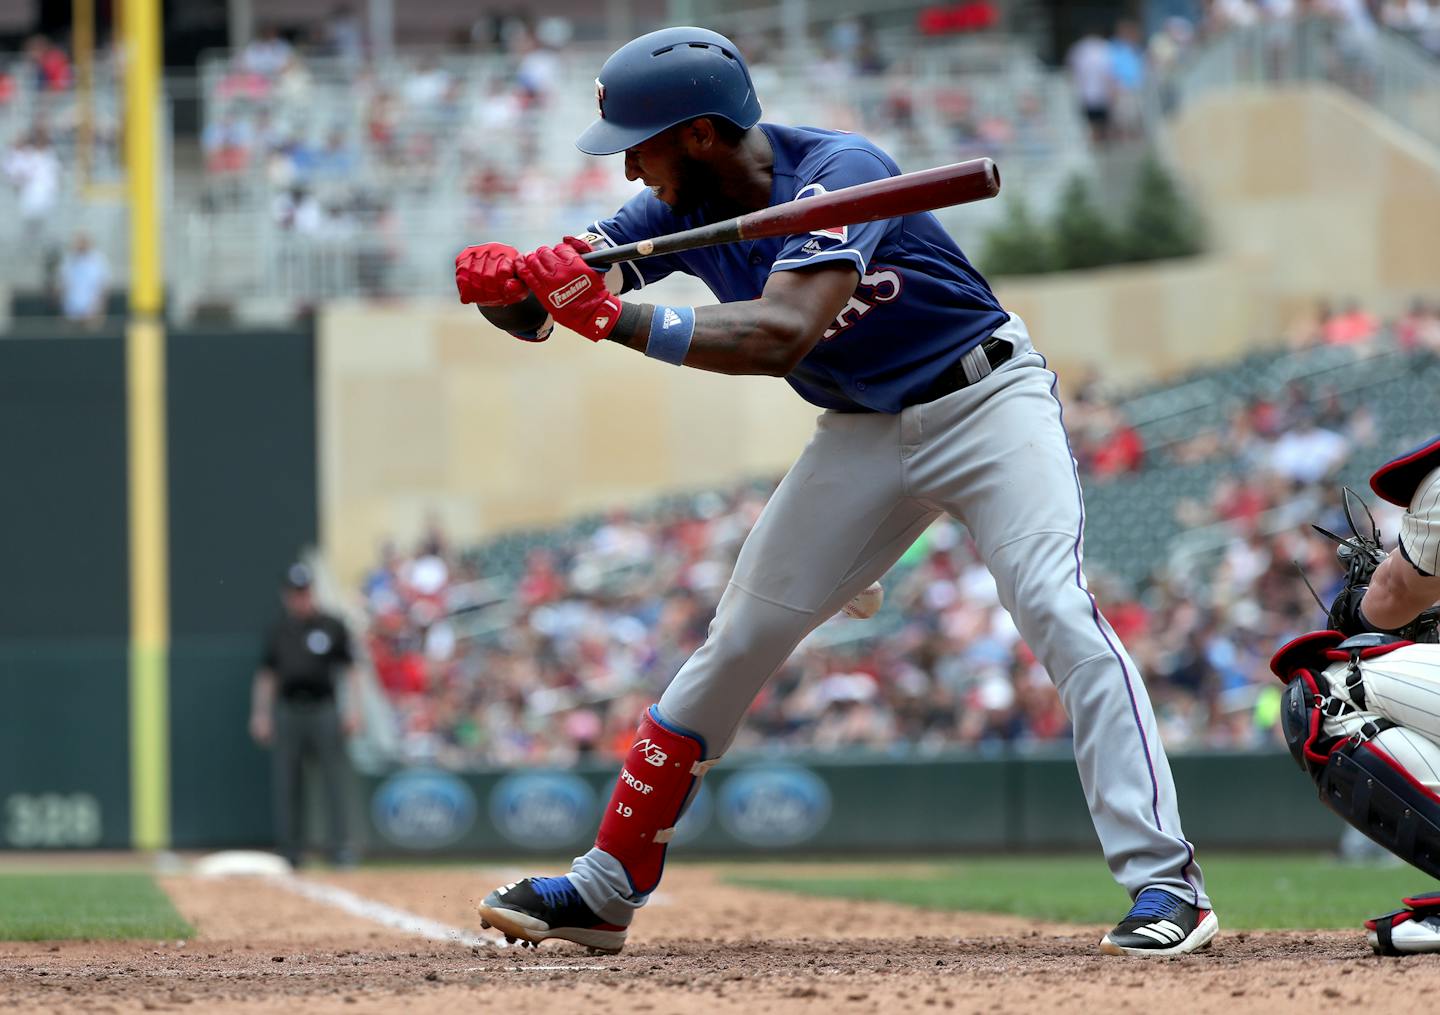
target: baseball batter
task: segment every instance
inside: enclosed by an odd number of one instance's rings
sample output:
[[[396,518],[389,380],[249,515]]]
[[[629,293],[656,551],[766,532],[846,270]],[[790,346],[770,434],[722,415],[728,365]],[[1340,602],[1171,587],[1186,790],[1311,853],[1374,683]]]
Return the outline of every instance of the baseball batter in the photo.
[[[1382,466],[1371,478],[1372,490],[1403,509],[1396,549],[1384,555],[1375,530],[1342,540],[1340,554],[1349,574],[1329,610],[1330,630],[1307,634],[1280,648],[1270,668],[1287,684],[1282,715],[1284,735],[1298,764],[1316,781],[1322,801],[1350,824],[1425,873],[1440,879],[1440,643],[1440,502],[1440,440],[1439,436]],[[1369,943],[1380,954],[1440,952],[1440,892],[1406,897],[1400,910],[1366,921]]]
[[[465,249],[456,261],[459,296],[520,339],[543,342],[556,322],[596,342],[604,340],[675,365],[724,373],[777,375],[822,411],[809,444],[783,480],[744,545],[705,642],[642,719],[592,848],[562,878],[531,877],[491,892],[480,907],[484,923],[531,944],[556,937],[614,953],[624,945],[628,925],[661,880],[666,843],[704,773],[725,753],[751,701],[807,634],[882,575],[942,511],[967,526],[997,583],[1001,601],[1051,676],[1071,719],[1080,778],[1110,868],[1135,905],[1099,945],[1111,954],[1176,955],[1205,946],[1219,929],[1191,845],[1183,835],[1174,787],[1143,680],[1088,591],[1082,569],[1083,501],[1051,375],[1019,318],[1008,313],[932,214],[682,252],[612,267],[603,278],[579,259],[590,248],[636,241],[901,172],[884,150],[855,134],[764,123],[746,64],[731,41],[706,29],[672,28],[638,38],[611,55],[596,80],[600,116],[576,142],[589,155],[624,154],[625,175],[649,188],[580,236],[525,254],[497,242]],[[677,271],[703,279],[721,303],[697,308],[623,300]],[[948,805],[964,807],[963,787],[945,788]]]

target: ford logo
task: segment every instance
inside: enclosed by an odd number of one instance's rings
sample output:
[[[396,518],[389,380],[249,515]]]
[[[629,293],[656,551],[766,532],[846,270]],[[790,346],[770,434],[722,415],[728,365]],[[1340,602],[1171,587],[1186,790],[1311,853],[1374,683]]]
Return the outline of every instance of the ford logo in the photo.
[[[731,835],[748,844],[764,847],[788,846],[804,842],[817,834],[827,821],[831,811],[831,794],[825,782],[809,769],[791,766],[747,769],[737,773],[725,782],[719,792],[719,815],[722,824]]]
[[[418,769],[399,772],[386,780],[377,788],[372,798],[371,809],[374,824],[383,837],[394,844],[408,849],[427,850],[437,849],[458,842],[472,827],[476,814],[476,801],[469,787],[460,778],[445,772]]]
[[[499,832],[512,843],[537,850],[571,846],[590,835],[593,830],[595,807],[595,795],[589,784],[576,775],[560,772],[527,772],[508,775],[495,785],[490,797],[490,810],[492,821]]]
[[[692,842],[702,835],[710,823],[714,811],[713,798],[708,786],[702,782],[698,793],[675,827],[675,835],[671,841],[672,845],[681,845]]]

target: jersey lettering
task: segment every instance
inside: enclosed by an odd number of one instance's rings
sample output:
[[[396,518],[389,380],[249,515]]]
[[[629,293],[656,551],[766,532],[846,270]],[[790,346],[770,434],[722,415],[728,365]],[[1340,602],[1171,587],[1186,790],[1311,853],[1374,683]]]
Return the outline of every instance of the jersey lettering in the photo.
[[[893,302],[900,294],[903,283],[899,272],[892,269],[879,269],[861,277],[856,294],[851,296],[846,305],[836,317],[830,328],[823,333],[821,341],[828,341],[857,322],[877,306]],[[860,289],[869,289],[868,297],[860,294]]]

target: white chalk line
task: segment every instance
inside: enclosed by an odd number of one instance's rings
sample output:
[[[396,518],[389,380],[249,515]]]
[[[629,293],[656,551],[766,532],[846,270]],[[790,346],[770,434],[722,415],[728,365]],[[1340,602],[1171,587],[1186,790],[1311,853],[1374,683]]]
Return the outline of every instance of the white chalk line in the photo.
[[[465,968],[462,972],[528,972],[551,971],[607,972],[606,966],[560,965],[532,965],[516,966],[496,969],[494,966],[478,966]]]
[[[295,894],[333,907],[375,923],[429,940],[458,944],[468,947],[507,947],[502,940],[477,936],[466,931],[357,894],[336,886],[289,875],[278,875],[270,878],[271,882]]]

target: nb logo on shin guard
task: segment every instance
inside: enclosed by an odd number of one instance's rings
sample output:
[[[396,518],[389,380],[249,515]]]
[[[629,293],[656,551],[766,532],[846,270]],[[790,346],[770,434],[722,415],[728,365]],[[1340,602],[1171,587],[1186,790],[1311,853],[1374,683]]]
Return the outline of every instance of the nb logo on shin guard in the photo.
[[[647,763],[655,767],[663,767],[668,759],[668,753],[652,742],[648,737],[638,741],[634,745],[634,749],[640,751]]]

